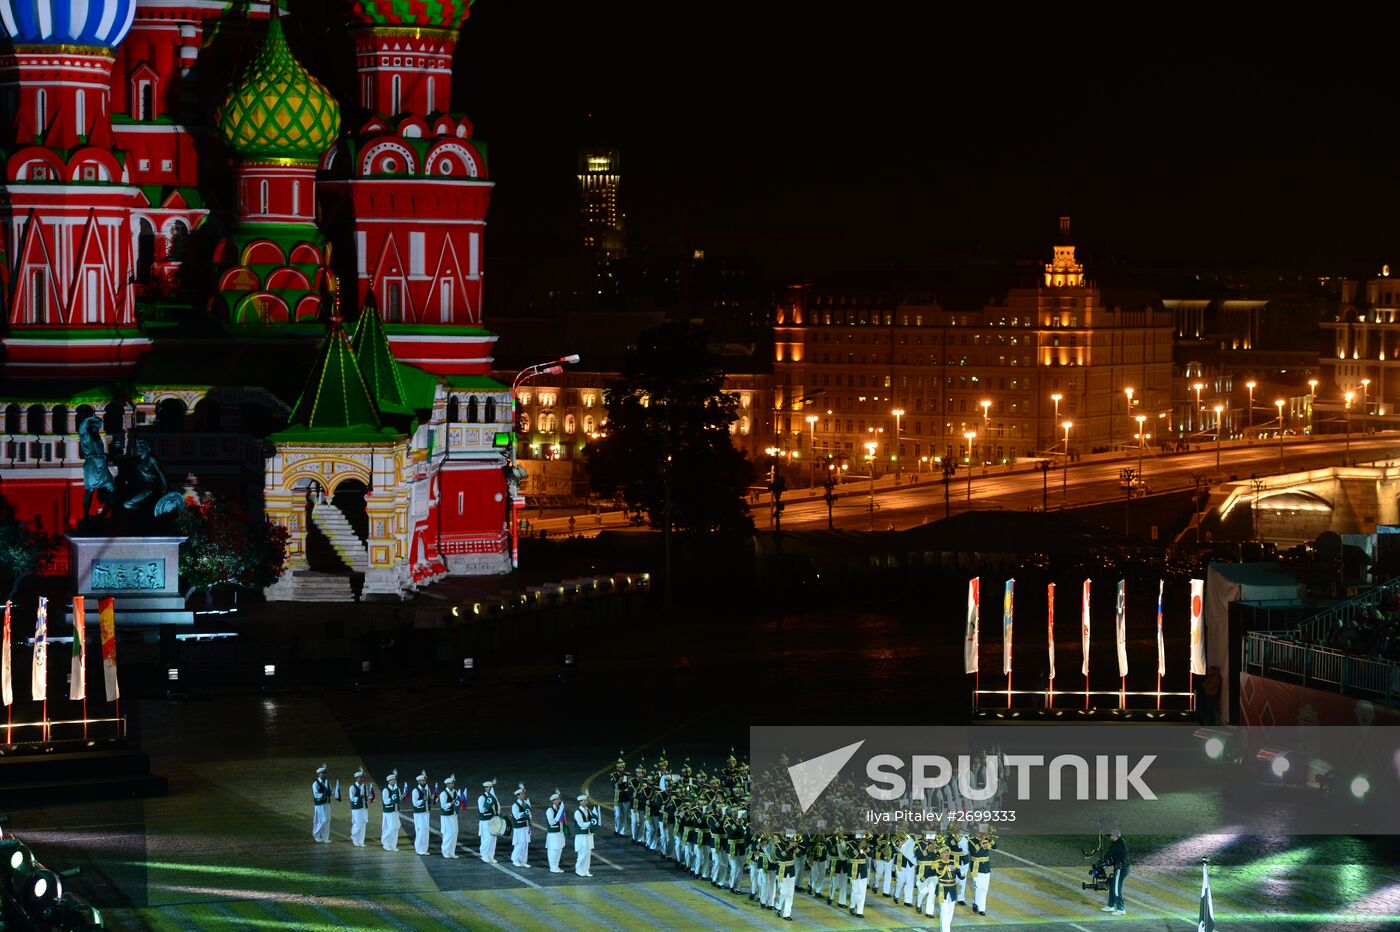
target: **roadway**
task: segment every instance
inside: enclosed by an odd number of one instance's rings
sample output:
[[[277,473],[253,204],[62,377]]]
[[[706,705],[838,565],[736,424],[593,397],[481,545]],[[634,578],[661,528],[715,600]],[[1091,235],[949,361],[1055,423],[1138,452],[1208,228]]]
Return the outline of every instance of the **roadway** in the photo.
[[[1044,483],[1038,469],[1009,471],[994,467],[974,474],[970,486],[963,470],[948,485],[948,510],[954,513],[971,508],[1034,509],[1045,503],[1050,510],[1121,500],[1120,469],[1139,467],[1136,452],[1117,454],[1102,454],[1073,463],[1067,471],[1053,469]],[[1154,453],[1150,450],[1142,457],[1142,469],[1151,494],[1194,488],[1197,476],[1209,482],[1340,465],[1348,450],[1345,438],[1289,438],[1284,444],[1282,469],[1278,442],[1258,441],[1252,444],[1221,444],[1218,471],[1216,447],[1206,444],[1188,453]],[[917,484],[875,490],[875,515],[872,523],[869,494],[859,480],[851,481],[833,509],[832,520],[838,529],[902,529],[945,517],[944,483],[925,474]],[[1362,462],[1400,458],[1400,433],[1393,432],[1350,439],[1350,460]],[[792,530],[826,528],[828,511],[824,500],[788,502],[782,516],[782,527]],[[769,511],[762,502],[753,510],[759,527],[769,527]]]

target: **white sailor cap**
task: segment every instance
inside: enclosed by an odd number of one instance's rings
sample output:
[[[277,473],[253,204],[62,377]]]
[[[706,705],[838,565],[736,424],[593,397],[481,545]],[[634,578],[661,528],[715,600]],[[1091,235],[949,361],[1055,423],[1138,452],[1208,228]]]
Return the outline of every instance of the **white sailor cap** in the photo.
[[[426,770],[422,770],[417,776],[416,779],[422,781],[426,781],[427,777]]]
[[[581,794],[576,797],[577,801],[581,802],[585,802],[588,798],[588,794]]]
[[[450,775],[443,779],[444,784],[451,783],[456,783],[455,775]]]
[[[526,790],[523,783],[518,785],[516,790],[514,792],[518,795],[525,794]]]
[[[397,780],[398,775],[396,769],[387,774],[386,780],[391,781]]]
[[[356,779],[364,776],[364,772],[363,769],[357,769],[353,775]]]
[[[324,763],[317,768],[315,772],[319,774],[327,772],[327,767]]]
[[[483,781],[482,786],[486,788],[490,788],[494,786],[496,782],[493,778],[489,780]]]
[[[549,798],[552,801],[561,799],[561,793],[556,789]]]

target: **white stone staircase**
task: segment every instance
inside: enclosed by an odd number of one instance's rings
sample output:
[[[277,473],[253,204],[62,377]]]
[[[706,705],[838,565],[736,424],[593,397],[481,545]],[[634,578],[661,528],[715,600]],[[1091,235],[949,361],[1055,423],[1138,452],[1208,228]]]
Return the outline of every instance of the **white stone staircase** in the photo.
[[[316,504],[311,513],[311,521],[327,538],[339,556],[352,572],[363,573],[368,570],[367,546],[358,536],[344,514],[331,502],[321,502]]]

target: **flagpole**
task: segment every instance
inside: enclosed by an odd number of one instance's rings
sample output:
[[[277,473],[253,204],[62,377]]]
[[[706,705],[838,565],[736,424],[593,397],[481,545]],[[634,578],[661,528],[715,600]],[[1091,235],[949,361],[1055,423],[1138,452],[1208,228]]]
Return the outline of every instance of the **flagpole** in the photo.
[[[1161,710],[1161,674],[1159,673],[1157,677],[1157,710]]]
[[[1011,709],[1012,697],[1011,693],[1012,685],[1012,674],[1008,671],[1007,678],[1007,709]]]
[[[1125,695],[1126,687],[1126,676],[1120,678],[1120,710],[1124,710],[1126,697]]]
[[[46,744],[49,740],[50,731],[49,728],[49,722],[47,712],[47,699],[45,695],[43,702],[42,714],[43,722],[43,740]]]

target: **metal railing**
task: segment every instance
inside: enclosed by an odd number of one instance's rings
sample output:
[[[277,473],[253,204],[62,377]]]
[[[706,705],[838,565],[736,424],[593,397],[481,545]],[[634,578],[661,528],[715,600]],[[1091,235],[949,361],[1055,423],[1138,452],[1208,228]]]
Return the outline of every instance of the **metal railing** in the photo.
[[[1279,674],[1297,678],[1302,685],[1332,687],[1344,694],[1375,698],[1387,704],[1400,704],[1400,663],[1389,660],[1361,657],[1334,649],[1299,643],[1293,640],[1258,632],[1249,632],[1245,638],[1244,665],[1246,672],[1277,678]]]
[[[1400,593],[1400,579],[1393,579],[1373,587],[1351,599],[1328,608],[1300,622],[1295,635],[1299,640],[1311,643],[1326,642],[1332,634],[1344,628],[1357,617],[1358,611],[1373,610],[1384,596]]]

